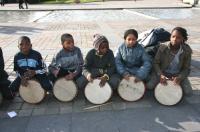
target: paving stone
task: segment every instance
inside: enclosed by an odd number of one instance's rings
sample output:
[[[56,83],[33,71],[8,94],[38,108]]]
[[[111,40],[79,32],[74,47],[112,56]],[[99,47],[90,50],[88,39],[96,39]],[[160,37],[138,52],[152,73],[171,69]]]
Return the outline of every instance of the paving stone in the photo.
[[[53,115],[59,114],[60,110],[60,108],[46,108],[45,110],[45,114],[48,115],[54,114]]]
[[[22,105],[22,103],[11,103],[8,107],[7,111],[8,110],[17,110],[21,109]]]
[[[26,109],[22,110],[19,110],[18,115],[19,117],[26,116],[31,116],[32,112],[32,109]]]
[[[40,115],[44,115],[45,113],[45,108],[39,108],[37,109],[33,109],[32,116]]]
[[[72,113],[72,106],[68,106],[70,107],[61,107],[60,110],[60,114]]]

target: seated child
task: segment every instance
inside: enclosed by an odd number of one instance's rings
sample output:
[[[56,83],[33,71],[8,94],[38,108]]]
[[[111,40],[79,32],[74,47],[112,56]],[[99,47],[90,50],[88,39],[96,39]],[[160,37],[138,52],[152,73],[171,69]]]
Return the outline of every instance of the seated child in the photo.
[[[150,57],[148,55],[145,51],[143,47],[137,42],[138,35],[137,31],[133,29],[130,29],[125,32],[124,37],[125,42],[119,46],[119,47],[116,53],[116,57],[115,61],[118,73],[124,78],[124,79],[129,80],[129,77],[134,76],[135,78],[135,82],[144,81],[146,80],[148,75],[150,71],[152,66]]]
[[[99,85],[102,87],[104,86],[107,81],[113,89],[115,89],[117,88],[120,81],[120,76],[116,74],[115,60],[114,58],[113,51],[109,49],[109,43],[106,37],[102,35],[97,34],[95,35],[94,36],[94,42],[93,40],[94,49],[90,50],[87,54],[85,60],[83,68],[83,75],[82,77],[78,79],[80,86],[83,90],[87,84],[87,83],[93,81],[93,79],[99,78],[101,80]]]
[[[18,46],[20,50],[14,57],[14,71],[18,72],[17,73],[17,77],[12,83],[10,86],[11,89],[15,91],[18,91],[21,84],[25,86],[27,86],[27,81],[34,78],[35,79],[40,83],[41,87],[48,91],[48,90],[52,90],[52,86],[46,74],[45,64],[44,63],[42,59],[42,57],[40,53],[32,49],[32,46],[30,38],[26,36],[21,36],[23,37],[20,37],[18,42],[19,44]]]
[[[63,47],[56,55],[53,59],[51,63],[48,68],[49,68],[49,74],[50,80],[54,83],[58,78],[65,77],[66,80],[72,80],[76,81],[76,79],[80,76],[82,71],[83,59],[81,51],[78,47],[74,46],[74,40],[72,35],[67,33],[61,36],[61,43]]]
[[[14,95],[10,88],[8,87],[10,84],[11,83],[8,79],[8,75],[6,71],[4,69],[4,62],[3,53],[1,47],[0,48],[0,92],[2,93],[3,97],[3,98],[8,99],[13,99],[14,97]]]
[[[192,50],[188,44],[186,44],[188,37],[187,30],[181,27],[175,27],[172,31],[171,33],[170,42],[160,45],[160,46],[154,60],[154,69],[151,76],[151,79],[148,81],[147,86],[148,89],[153,89],[158,85],[156,84],[160,83],[164,85],[167,85],[166,79],[170,79],[175,83],[173,84],[179,85],[183,88],[183,92],[187,95],[191,95],[192,93],[192,88],[190,83],[188,79],[188,76],[190,72],[191,58]]]

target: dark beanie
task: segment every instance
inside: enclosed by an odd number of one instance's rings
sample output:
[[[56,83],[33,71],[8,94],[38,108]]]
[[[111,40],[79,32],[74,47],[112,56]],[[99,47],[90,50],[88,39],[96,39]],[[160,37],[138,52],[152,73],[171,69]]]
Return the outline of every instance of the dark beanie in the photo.
[[[100,34],[96,34],[92,37],[94,37],[93,44],[94,47],[97,51],[99,48],[99,47],[102,43],[106,43],[109,44],[109,43],[106,37]]]

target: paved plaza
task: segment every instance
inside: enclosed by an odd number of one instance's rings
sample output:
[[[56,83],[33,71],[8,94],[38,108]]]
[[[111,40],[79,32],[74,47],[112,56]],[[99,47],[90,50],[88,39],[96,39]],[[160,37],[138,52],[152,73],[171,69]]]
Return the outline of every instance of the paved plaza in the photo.
[[[92,43],[94,34],[99,33],[104,34],[108,39],[110,43],[110,47],[114,52],[123,41],[123,35],[124,31],[130,28],[134,28],[140,33],[143,31],[157,27],[162,27],[169,31],[176,26],[181,26],[186,28],[189,34],[189,38],[188,42],[191,46],[193,50],[191,72],[189,78],[192,84],[193,90],[193,95],[189,97],[185,97],[177,106],[169,107],[163,106],[157,103],[153,96],[153,91],[147,91],[143,98],[136,102],[128,102],[124,101],[114,92],[110,101],[104,105],[100,106],[94,105],[88,102],[85,98],[83,92],[79,92],[74,101],[67,103],[61,102],[54,98],[50,93],[40,104],[34,105],[26,103],[18,96],[12,101],[4,101],[0,108],[0,132],[92,132],[148,132],[166,132],[171,131],[180,132],[184,131],[191,132],[199,132],[200,130],[200,38],[200,10],[199,6],[191,8],[191,6],[183,3],[179,0],[152,0],[151,2],[147,0],[142,0],[138,1],[119,1],[99,2],[76,5],[29,5],[30,10],[24,11],[18,11],[17,4],[10,4],[0,9],[0,46],[3,50],[5,63],[5,69],[10,75],[9,79],[13,80],[16,76],[13,70],[13,60],[14,56],[18,50],[17,46],[18,38],[23,35],[30,36],[34,49],[40,51],[47,65],[51,62],[53,56],[61,49],[60,36],[64,33],[71,33],[74,37],[76,46],[80,47],[84,56],[93,47]],[[12,111],[17,112],[17,117],[10,119],[6,113]]]

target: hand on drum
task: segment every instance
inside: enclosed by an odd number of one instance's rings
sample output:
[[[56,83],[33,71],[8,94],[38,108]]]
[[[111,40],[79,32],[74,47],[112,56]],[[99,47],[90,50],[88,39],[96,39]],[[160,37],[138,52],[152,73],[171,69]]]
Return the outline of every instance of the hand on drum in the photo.
[[[26,76],[22,76],[21,81],[21,85],[22,85],[26,87],[28,84],[28,78]]]
[[[165,76],[161,74],[160,77],[160,83],[163,85],[167,85],[167,77],[165,77]]]
[[[73,80],[74,76],[75,78],[75,73],[70,73],[64,77],[66,78],[64,79],[69,80]]]
[[[140,78],[136,77],[135,78],[134,82],[136,83],[142,81]]]
[[[27,70],[24,74],[25,77],[29,79],[30,79],[36,75],[36,72],[33,70]]]
[[[87,75],[87,79],[90,83],[91,81],[92,83],[93,79],[90,73]]]
[[[108,78],[105,76],[103,76],[99,78],[101,80],[99,84],[100,87],[103,87],[105,85]]]
[[[59,70],[54,70],[53,73],[56,78],[59,72]]]
[[[181,80],[179,79],[181,78],[176,77],[172,77],[172,79],[175,85],[180,85]]]
[[[125,76],[124,74],[124,79],[126,79],[128,81],[130,77],[129,73],[128,75],[127,73]]]

